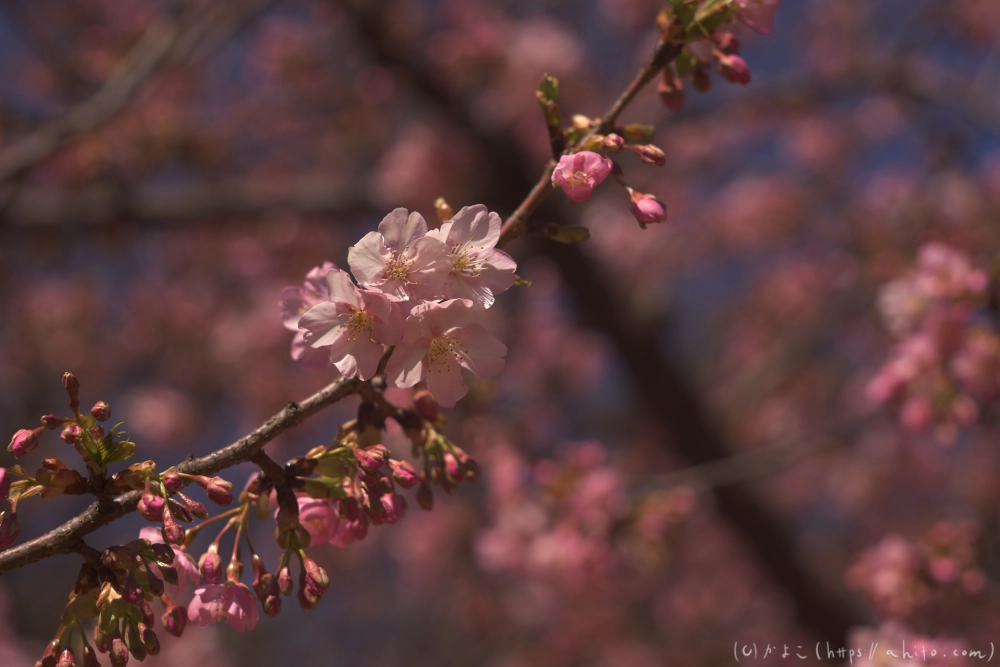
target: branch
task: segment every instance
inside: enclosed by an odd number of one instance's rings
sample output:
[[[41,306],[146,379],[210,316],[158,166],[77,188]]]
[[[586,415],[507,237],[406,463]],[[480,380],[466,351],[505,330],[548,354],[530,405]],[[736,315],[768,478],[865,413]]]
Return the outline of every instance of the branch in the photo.
[[[316,175],[299,177],[288,184],[246,183],[242,182],[201,185],[151,184],[135,186],[96,185],[78,189],[62,189],[42,187],[22,188],[0,213],[0,226],[26,228],[48,228],[69,224],[84,226],[100,226],[122,221],[135,221],[155,225],[185,224],[213,218],[258,217],[282,211],[319,215],[333,215],[369,210],[374,198],[363,183],[339,187],[332,178]]]
[[[299,403],[291,402],[254,431],[233,443],[209,455],[199,458],[190,458],[176,466],[178,472],[194,475],[210,475],[243,462],[249,462],[271,440],[332,404],[358,391],[362,383],[355,379],[341,378]],[[135,510],[141,495],[141,491],[131,491],[116,498],[110,509],[102,512],[96,502],[81,514],[46,534],[0,553],[0,575],[54,555],[78,551],[83,537]]]
[[[171,23],[155,22],[148,28],[125,58],[118,70],[94,95],[59,119],[49,123],[0,152],[0,183],[10,180],[51,155],[73,139],[99,128],[123,110],[153,75],[166,67],[183,64],[200,56],[199,50],[204,40],[230,13],[233,18],[232,26],[243,16],[261,5],[261,0],[234,5],[225,3],[213,3],[183,30]]]

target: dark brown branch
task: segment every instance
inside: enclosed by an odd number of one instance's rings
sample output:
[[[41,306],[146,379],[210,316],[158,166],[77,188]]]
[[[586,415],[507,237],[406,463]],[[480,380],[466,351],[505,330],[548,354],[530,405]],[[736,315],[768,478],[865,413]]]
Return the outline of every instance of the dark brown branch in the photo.
[[[179,472],[194,475],[211,475],[229,467],[251,460],[271,440],[332,404],[358,391],[361,382],[355,379],[341,378],[299,403],[291,402],[254,431],[226,447],[204,457],[187,460],[175,467]],[[54,555],[76,551],[83,537],[135,510],[141,495],[141,491],[133,491],[117,497],[109,511],[102,512],[96,502],[79,515],[46,534],[0,553],[0,575],[18,568]]]

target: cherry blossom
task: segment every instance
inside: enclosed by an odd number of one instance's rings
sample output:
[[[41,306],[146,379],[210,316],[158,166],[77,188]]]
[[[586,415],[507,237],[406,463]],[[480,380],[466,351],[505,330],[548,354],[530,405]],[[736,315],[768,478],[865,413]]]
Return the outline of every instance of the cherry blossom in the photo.
[[[761,34],[768,34],[772,31],[773,15],[780,8],[781,0],[736,0],[737,9],[736,16],[749,28]]]
[[[253,594],[247,586],[241,583],[227,582],[223,584],[213,584],[196,589],[194,596],[188,607],[188,617],[203,627],[214,621],[218,622],[225,621],[240,633],[253,630],[258,622],[259,614]]]
[[[183,549],[171,545],[175,555],[173,566],[177,570],[178,580],[177,585],[167,584],[167,589],[171,596],[178,598],[190,580],[197,588],[201,581],[198,567],[192,556]],[[155,544],[164,544],[161,529],[148,525],[140,530],[139,537]]]
[[[425,379],[428,388],[442,407],[452,408],[469,390],[462,377],[462,368],[467,369],[480,379],[494,376],[503,369],[507,347],[474,321],[483,311],[482,307],[467,299],[453,299],[438,303],[424,303],[415,307],[406,321],[402,338],[388,364],[386,371],[387,378],[401,388],[408,388]]]
[[[515,262],[508,254],[496,248],[502,224],[498,213],[488,211],[483,205],[464,207],[438,229],[428,232],[427,236],[443,242],[448,247],[451,269],[444,281],[443,294],[446,298],[460,298],[469,299],[487,308],[494,303],[495,295],[506,290],[514,284]]]
[[[301,287],[292,286],[282,289],[279,305],[283,324],[287,330],[296,332],[291,344],[291,357],[305,367],[314,368],[322,368],[331,364],[329,354],[324,350],[312,348],[305,343],[304,334],[299,328],[299,320],[304,313],[314,306],[330,298],[325,275],[337,266],[331,262],[324,262],[321,266],[315,267],[307,274],[304,283]]]
[[[448,249],[440,240],[426,236],[428,228],[422,216],[418,212],[409,213],[403,208],[397,208],[385,217],[379,225],[378,232],[370,232],[348,251],[348,261],[352,273],[361,285],[389,295],[393,300],[430,299],[440,296],[441,285],[449,269],[447,259]]]
[[[553,185],[559,185],[570,200],[576,202],[584,202],[590,199],[594,188],[606,179],[611,172],[613,166],[611,160],[591,151],[583,151],[570,155],[564,155],[555,168],[551,178]]]
[[[346,272],[332,268],[326,275],[329,299],[310,308],[298,321],[304,332],[304,341],[314,348],[329,348],[330,359],[343,374],[350,377],[358,376],[365,381],[375,374],[383,350],[382,344],[395,345],[402,333],[402,317],[398,306],[381,292],[357,289]]]
[[[648,224],[661,223],[665,221],[667,217],[667,211],[666,206],[655,197],[650,195],[632,191],[631,196],[632,204],[630,211],[643,228]]]

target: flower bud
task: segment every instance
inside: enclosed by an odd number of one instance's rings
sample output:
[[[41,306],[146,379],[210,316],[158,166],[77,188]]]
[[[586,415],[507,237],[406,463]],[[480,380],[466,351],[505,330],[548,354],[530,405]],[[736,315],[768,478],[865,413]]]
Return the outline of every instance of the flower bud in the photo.
[[[26,429],[22,429],[16,432],[8,446],[7,450],[13,453],[15,457],[19,459],[36,447],[39,441],[39,434],[45,427],[40,427],[32,430]]]
[[[604,137],[602,144],[605,151],[609,153],[615,153],[621,151],[625,143],[623,138],[619,135],[615,133],[611,133]]]
[[[440,413],[440,408],[433,396],[429,391],[421,389],[417,391],[413,394],[412,400],[414,408],[420,416],[432,424],[436,422]]]
[[[381,496],[381,502],[385,511],[384,518],[385,522],[389,524],[395,523],[402,519],[405,515],[407,507],[406,500],[402,495],[396,493]]]
[[[175,637],[181,637],[188,621],[186,608],[170,604],[167,608],[165,612],[161,617],[161,621],[168,632]]]
[[[70,407],[75,414],[78,414],[79,406],[79,390],[80,384],[76,376],[69,372],[63,374],[62,385],[66,391],[70,399]]]
[[[177,495],[183,502],[183,503],[195,518],[204,519],[208,518],[209,513],[205,505],[188,497],[182,493],[178,492]]]
[[[438,197],[434,203],[434,207],[437,218],[440,223],[443,223],[451,219],[454,215],[453,209],[443,197]]]
[[[205,489],[208,496],[211,501],[221,506],[228,506],[233,502],[232,483],[225,480],[220,477],[214,477],[210,478],[203,476],[199,476],[195,478],[197,483]]]
[[[41,416],[41,422],[42,426],[49,430],[56,430],[63,426],[64,420],[52,414]]]
[[[366,471],[373,472],[380,468],[384,460],[379,452],[372,452],[368,450],[358,448],[354,450],[354,455],[360,467]]]
[[[421,481],[420,484],[417,495],[417,499],[419,504],[422,509],[429,511],[433,508],[433,495],[431,490],[425,481]]]
[[[166,582],[174,586],[178,585],[179,579],[177,570],[175,566],[158,564],[157,566],[161,575]]]
[[[222,575],[222,560],[218,553],[218,545],[214,543],[210,545],[204,554],[199,558],[198,567],[201,574],[206,583],[210,584],[214,584],[218,583]]]
[[[155,523],[162,521],[166,500],[147,491],[143,493],[137,506],[139,511],[143,518],[150,522]]]
[[[662,223],[667,219],[667,213],[666,206],[652,195],[643,194],[635,191],[631,191],[632,204],[630,211],[643,229],[647,224]]]
[[[128,648],[132,655],[134,657],[141,662],[145,659],[148,653],[144,645],[138,628],[136,624],[130,623],[127,626],[126,637]]]
[[[110,407],[105,401],[98,401],[91,409],[90,414],[99,422],[107,421],[110,417]]]
[[[669,109],[675,111],[682,110],[684,102],[683,84],[672,68],[666,68],[658,86],[658,93],[663,104]]]
[[[184,544],[185,534],[185,529],[177,522],[169,508],[165,508],[163,515],[163,529],[162,529],[164,540],[166,544],[180,546]]]
[[[164,594],[164,584],[162,579],[149,572],[147,574],[149,591],[155,598]]]
[[[315,591],[304,585],[301,585],[299,589],[297,597],[300,607],[307,610],[314,609],[318,604],[322,594]]]
[[[67,648],[62,651],[56,664],[56,667],[77,667],[75,661],[75,657],[71,649]]]
[[[656,166],[664,166],[665,162],[665,153],[658,147],[651,144],[643,144],[645,145],[632,146],[628,148],[638,154],[644,163]]]
[[[157,562],[162,565],[164,564],[168,565],[174,562],[175,558],[175,553],[172,547],[166,544],[160,543],[155,543],[150,545],[153,556]]]
[[[263,601],[270,586],[274,578],[267,570],[263,561],[258,554],[254,553],[251,557],[251,566],[254,573],[253,588],[259,599]]]
[[[277,616],[281,608],[280,587],[279,589],[277,578],[273,578],[263,598],[262,603],[263,609],[265,614],[272,617]]]
[[[60,436],[66,443],[71,445],[76,443],[82,431],[79,425],[71,423],[65,426]]]
[[[82,667],[101,667],[101,666],[96,653],[93,648],[85,644],[82,651],[83,657]]]
[[[99,623],[95,626],[93,635],[97,650],[102,653],[109,653],[110,648],[111,637]]]
[[[620,133],[627,142],[638,143],[647,143],[653,140],[655,132],[655,127],[651,125],[637,124],[628,124],[621,128]]]
[[[728,55],[734,55],[738,53],[741,45],[739,40],[731,33],[725,32],[713,34],[712,40],[721,52]]]
[[[286,596],[292,592],[294,585],[290,572],[289,566],[287,564],[280,569],[277,579],[278,586],[281,593]]]
[[[388,463],[391,470],[393,479],[405,489],[411,488],[417,484],[419,480],[416,471],[409,462],[390,459]]]
[[[185,505],[172,498],[167,500],[167,507],[177,520],[187,523],[193,522],[194,517],[190,509]]]
[[[736,55],[727,55],[720,52],[716,52],[718,64],[718,68],[723,77],[731,83],[742,85],[746,85],[750,83],[751,79],[751,73],[749,68],[745,61],[740,57]]]
[[[117,630],[111,640],[110,652],[109,654],[111,661],[113,667],[124,667],[129,661],[128,648]]]
[[[161,481],[167,491],[173,493],[182,490],[184,487],[184,480],[178,473],[171,471],[163,474],[161,478]]]
[[[320,594],[325,593],[329,586],[329,579],[325,569],[320,566],[313,560],[303,554],[304,581],[307,586]]]
[[[5,549],[16,541],[20,532],[20,528],[16,511],[8,510],[0,513],[0,549]]]
[[[139,636],[142,643],[149,655],[157,655],[160,651],[160,645],[157,637],[153,630],[144,623],[139,623],[137,627]]]

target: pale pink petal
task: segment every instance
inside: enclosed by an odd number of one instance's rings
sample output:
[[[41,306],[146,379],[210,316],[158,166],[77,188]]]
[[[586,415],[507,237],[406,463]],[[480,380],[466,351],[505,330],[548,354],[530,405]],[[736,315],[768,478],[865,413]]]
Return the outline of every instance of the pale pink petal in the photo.
[[[469,391],[463,380],[461,367],[456,363],[449,364],[435,364],[433,368],[429,366],[426,378],[427,387],[441,407],[451,408]]]
[[[376,318],[384,322],[388,321],[394,305],[391,299],[385,296],[383,293],[371,290],[359,291],[362,306],[356,305],[373,315]]]
[[[307,344],[314,348],[332,344],[344,335],[343,320],[338,316],[348,308],[329,301],[318,304],[305,313],[300,320],[300,327],[305,330],[304,338]]]
[[[358,377],[362,380],[367,380],[372,378],[375,374],[377,370],[378,364],[384,351],[383,346],[370,340],[358,338],[360,339],[350,341],[349,354],[355,358],[358,371]]]
[[[421,215],[415,211],[408,214],[406,208],[397,208],[386,216],[379,225],[379,233],[383,236],[386,247],[401,252],[410,244],[427,233],[427,224]]]
[[[386,380],[400,388],[407,388],[411,387],[424,378],[426,365],[425,360],[427,353],[427,346],[419,347],[396,347],[387,365],[386,372]]]
[[[355,278],[363,285],[373,283],[380,278],[391,255],[390,251],[386,248],[381,235],[377,232],[369,232],[355,245],[350,247],[348,251],[348,263]]]
[[[326,280],[329,293],[329,300],[336,302],[344,302],[356,308],[362,308],[362,303],[361,294],[352,281],[349,274],[339,269],[332,269],[326,275]]]
[[[470,300],[464,299],[452,299],[436,304],[431,304],[422,314],[433,335],[440,335],[453,328],[466,326],[472,323],[483,313],[484,309],[479,305]]]
[[[480,379],[491,377],[501,372],[505,366],[505,362],[502,358],[507,352],[506,346],[479,324],[472,324],[450,334],[461,343],[462,365],[475,374]]]
[[[452,219],[452,224],[448,237],[448,245],[468,243],[473,242],[477,248],[486,249],[495,247],[499,239],[502,223],[498,214],[487,210],[486,206],[480,204],[462,208]]]
[[[281,291],[279,306],[284,327],[294,332],[298,330],[298,321],[302,314],[308,309],[305,302],[304,291],[301,287],[286,287]]]
[[[139,531],[139,537],[148,541],[152,544],[160,544],[164,543],[162,535],[161,529],[153,526],[146,526]]]
[[[325,348],[313,348],[305,342],[304,332],[298,331],[293,338],[291,346],[291,355],[292,359],[299,362],[302,367],[315,369],[328,367],[331,363],[329,350]]]
[[[374,338],[381,343],[388,345],[397,345],[401,340],[403,335],[405,318],[398,303],[392,302],[388,317],[385,321],[376,320],[374,324]]]

